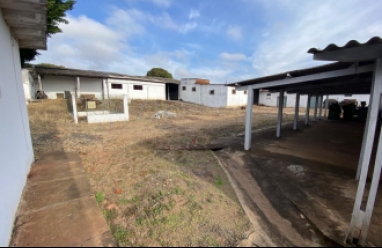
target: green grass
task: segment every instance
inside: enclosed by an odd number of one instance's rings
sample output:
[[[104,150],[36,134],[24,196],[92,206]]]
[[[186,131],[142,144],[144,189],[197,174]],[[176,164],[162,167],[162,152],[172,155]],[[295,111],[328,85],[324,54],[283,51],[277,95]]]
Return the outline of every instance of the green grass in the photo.
[[[100,192],[99,192],[95,194],[96,201],[99,203],[102,203],[104,201],[105,197],[104,193]]]

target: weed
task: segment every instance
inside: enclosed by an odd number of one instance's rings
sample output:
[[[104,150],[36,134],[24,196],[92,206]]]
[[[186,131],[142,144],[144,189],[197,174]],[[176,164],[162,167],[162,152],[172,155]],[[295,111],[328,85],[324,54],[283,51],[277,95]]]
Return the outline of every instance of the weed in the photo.
[[[99,203],[102,203],[104,201],[105,197],[104,193],[100,192],[99,192],[95,194],[96,201]]]
[[[102,213],[107,222],[110,223],[118,216],[118,214],[116,210],[104,210],[106,209],[102,210]]]
[[[114,236],[120,247],[121,246],[126,246],[129,242],[128,238],[129,234],[129,233],[126,229],[121,226],[117,226],[113,228],[114,230]]]
[[[215,185],[218,186],[222,186],[223,184],[223,179],[219,178],[215,181]]]
[[[120,200],[120,204],[125,205],[131,203],[136,203],[140,201],[140,198],[136,196],[132,197],[134,198],[128,199],[124,199]]]

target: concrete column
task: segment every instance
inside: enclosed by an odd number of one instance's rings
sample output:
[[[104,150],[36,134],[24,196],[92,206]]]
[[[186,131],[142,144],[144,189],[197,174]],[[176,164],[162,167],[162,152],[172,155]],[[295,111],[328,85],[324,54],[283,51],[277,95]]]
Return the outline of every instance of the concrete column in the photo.
[[[78,120],[77,107],[75,94],[71,93],[72,98],[73,112],[73,117],[75,124],[78,124]]]
[[[81,93],[80,90],[80,77],[76,77],[76,97],[79,98],[80,98]]]
[[[300,101],[300,93],[296,93],[296,98],[295,109],[294,124],[294,130],[296,131],[298,128],[299,113]]]
[[[43,89],[41,77],[42,76],[38,75],[38,79],[39,91],[42,91]]]
[[[318,105],[319,103],[319,97],[320,96],[316,95],[316,100],[314,114],[314,122],[318,121],[317,120]]]
[[[124,107],[124,113],[127,118],[128,121],[129,119],[129,111],[128,100],[128,96],[126,95],[125,94],[123,99]]]
[[[310,106],[311,98],[311,94],[308,94],[307,104],[306,111],[305,121],[305,125],[309,125],[309,123],[310,115],[309,117],[310,111]]]
[[[368,200],[367,206],[369,209],[365,211],[360,210],[364,194],[373,146],[380,107],[382,88],[382,58],[376,59],[372,85],[369,108],[361,152],[356,178],[359,182],[355,203],[354,205],[351,223],[346,238],[347,241],[352,241],[354,237],[354,233],[355,229],[360,229],[361,236],[360,243],[364,244],[367,234],[367,227],[365,231],[362,229],[369,226],[369,214],[371,217],[372,207],[375,199]],[[374,183],[374,179],[378,179],[375,173],[380,174],[381,152],[381,148],[379,143],[377,155],[375,171],[374,174],[372,184],[379,184],[379,181]],[[373,197],[373,188],[369,193],[369,197]]]
[[[320,106],[319,115],[319,119],[322,119],[323,103],[323,95],[320,95],[319,108]]]
[[[282,90],[280,91],[279,100],[278,117],[277,127],[276,136],[278,138],[280,138],[281,134],[281,130],[283,114],[284,102],[284,91]]]
[[[245,150],[249,150],[251,146],[251,142],[252,126],[252,118],[253,112],[252,114],[253,106],[253,91],[252,87],[248,87],[247,104],[246,112],[245,129],[245,144],[244,148]]]
[[[327,118],[328,114],[327,116],[329,105],[329,95],[326,96],[325,108],[324,113],[324,117]]]

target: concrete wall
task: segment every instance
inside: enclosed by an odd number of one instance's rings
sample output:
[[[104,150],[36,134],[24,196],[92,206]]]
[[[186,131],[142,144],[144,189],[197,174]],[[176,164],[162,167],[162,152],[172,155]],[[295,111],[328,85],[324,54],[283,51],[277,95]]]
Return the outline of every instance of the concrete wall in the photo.
[[[42,86],[43,90],[47,96],[51,99],[57,99],[57,93],[64,93],[64,91],[67,91],[74,92],[74,90],[76,82],[76,78],[74,77],[58,76],[55,76],[46,75],[41,78],[42,83]]]
[[[25,97],[26,100],[30,100],[35,98],[34,81],[32,76],[30,75],[29,70],[23,68],[22,73],[23,86]]]
[[[17,42],[13,39],[0,10],[0,49],[1,53],[0,66],[0,166],[0,190],[1,200],[0,223],[0,246],[8,246],[17,209],[30,167],[34,159],[26,105],[25,100],[19,54],[19,50]]]
[[[153,100],[166,100],[166,88],[165,84],[136,81],[121,79],[111,79],[111,78],[106,81],[108,81],[108,85],[105,89],[105,96],[107,96],[107,87],[109,91],[110,97],[121,96],[121,97],[126,94],[128,95],[128,99],[141,99],[146,100],[144,99]],[[112,89],[112,84],[122,84],[122,89]],[[141,85],[143,90],[134,90],[134,85]]]
[[[247,94],[249,92],[245,91],[235,91],[235,93],[232,91],[235,90],[235,87],[226,87],[227,89],[227,105],[228,107],[232,107],[243,106],[247,104],[247,99],[248,101]]]
[[[103,97],[103,88],[102,81],[104,81],[100,78],[80,78],[80,94],[94,94],[97,99],[102,99]]]
[[[223,85],[215,85],[211,84],[209,85],[200,85],[199,89],[200,93],[200,100],[201,98],[200,104],[205,106],[212,107],[217,107],[215,108],[223,107],[221,108],[227,107],[227,87]],[[213,95],[212,96],[211,91],[215,91]]]

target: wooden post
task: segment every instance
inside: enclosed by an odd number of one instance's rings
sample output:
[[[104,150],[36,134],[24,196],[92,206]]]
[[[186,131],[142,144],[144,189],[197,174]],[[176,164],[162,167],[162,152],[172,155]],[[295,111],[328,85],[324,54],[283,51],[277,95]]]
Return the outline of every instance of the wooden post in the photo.
[[[327,116],[329,105],[329,95],[327,95],[326,98],[325,107],[324,114],[324,118],[327,118]]]
[[[279,96],[279,100],[278,117],[277,127],[276,136],[278,138],[280,138],[281,132],[281,128],[283,115],[284,101],[284,92],[285,91],[281,90]]]
[[[317,120],[318,105],[319,103],[319,97],[320,96],[316,95],[316,100],[314,114],[314,122],[318,121]]]
[[[298,128],[299,113],[300,101],[300,93],[296,93],[296,97],[295,110],[294,125],[294,130],[296,131]]]
[[[245,144],[244,148],[245,150],[249,150],[251,146],[251,142],[252,126],[252,118],[253,112],[252,114],[253,106],[253,91],[252,87],[248,87],[247,104],[246,112],[245,129]]]
[[[354,205],[351,223],[346,237],[346,241],[353,241],[355,229],[361,228],[360,233],[364,232],[363,228],[369,225],[368,216],[365,212],[361,210],[361,206],[364,194],[373,146],[378,118],[379,113],[382,88],[382,57],[376,60],[371,92],[369,108],[362,146],[360,158],[356,178],[359,182],[355,203]],[[371,205],[374,205],[374,200],[368,200],[369,211],[370,217],[372,209]],[[367,233],[367,229],[365,233],[361,234],[365,240]],[[381,160],[376,159],[376,163],[381,163]],[[375,170],[378,170],[379,165],[376,165]],[[379,152],[377,158],[382,155]],[[373,181],[376,176],[374,172]],[[377,151],[380,152],[380,145]],[[371,182],[375,183],[379,184],[379,182]]]
[[[310,108],[311,94],[308,94],[307,105],[306,110],[305,125],[309,125],[309,121],[310,115],[309,117],[310,112]]]

